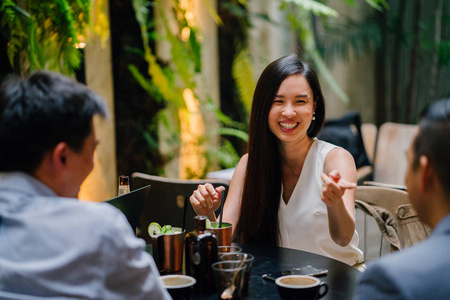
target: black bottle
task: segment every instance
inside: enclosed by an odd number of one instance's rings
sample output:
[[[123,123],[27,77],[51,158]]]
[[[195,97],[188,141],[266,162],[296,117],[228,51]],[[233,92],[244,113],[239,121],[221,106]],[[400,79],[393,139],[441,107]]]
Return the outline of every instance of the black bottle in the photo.
[[[218,261],[217,237],[211,232],[206,230],[206,216],[196,216],[194,219],[196,223],[196,230],[189,232],[185,238],[185,268],[186,274],[194,277],[197,281],[194,287],[194,291],[201,294],[205,294],[215,292],[215,285],[213,271],[211,265]]]

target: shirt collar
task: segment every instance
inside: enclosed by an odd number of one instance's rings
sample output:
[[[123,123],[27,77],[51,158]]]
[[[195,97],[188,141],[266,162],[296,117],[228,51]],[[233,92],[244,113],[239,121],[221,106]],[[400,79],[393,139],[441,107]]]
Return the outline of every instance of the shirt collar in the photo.
[[[27,194],[46,196],[51,197],[56,196],[56,193],[43,183],[29,174],[22,172],[0,172],[0,190],[6,190],[20,192]]]

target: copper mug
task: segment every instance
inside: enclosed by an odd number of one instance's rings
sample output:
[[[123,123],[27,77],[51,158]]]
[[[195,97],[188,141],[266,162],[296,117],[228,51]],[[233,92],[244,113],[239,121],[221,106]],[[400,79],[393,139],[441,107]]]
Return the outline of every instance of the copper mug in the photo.
[[[181,228],[175,227],[173,229],[175,233],[167,234],[161,234],[156,236],[152,236],[152,247],[153,257],[161,275],[168,274],[182,274],[183,259],[184,247],[184,243],[186,232],[181,230]]]
[[[215,228],[213,227],[218,227],[219,223],[220,222],[211,222],[211,228],[205,229],[209,231],[210,231],[216,235],[218,246],[230,246],[232,242],[232,223],[222,222],[222,228]]]

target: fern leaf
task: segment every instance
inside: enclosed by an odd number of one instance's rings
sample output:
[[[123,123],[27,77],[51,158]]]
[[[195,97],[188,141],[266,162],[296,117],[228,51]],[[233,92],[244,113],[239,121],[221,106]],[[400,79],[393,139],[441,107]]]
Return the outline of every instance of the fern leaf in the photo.
[[[244,49],[235,56],[232,67],[232,74],[237,86],[237,87],[241,101],[246,109],[247,115],[249,115],[251,108],[253,97],[254,90],[256,85],[253,79],[253,73],[247,49]]]
[[[224,167],[226,168],[230,168],[235,167],[238,162],[240,158],[239,154],[238,154],[233,145],[229,140],[225,139],[224,139],[222,144],[220,148],[219,147],[219,152],[217,156],[220,164]]]

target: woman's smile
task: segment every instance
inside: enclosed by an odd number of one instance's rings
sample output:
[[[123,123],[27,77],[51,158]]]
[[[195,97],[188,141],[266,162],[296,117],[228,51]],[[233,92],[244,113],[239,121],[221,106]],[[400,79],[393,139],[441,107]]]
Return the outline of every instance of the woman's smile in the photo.
[[[277,123],[280,125],[282,131],[287,132],[289,132],[296,128],[299,124],[299,122],[281,122]]]

